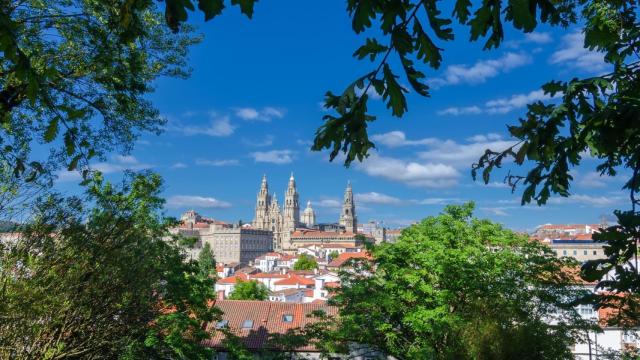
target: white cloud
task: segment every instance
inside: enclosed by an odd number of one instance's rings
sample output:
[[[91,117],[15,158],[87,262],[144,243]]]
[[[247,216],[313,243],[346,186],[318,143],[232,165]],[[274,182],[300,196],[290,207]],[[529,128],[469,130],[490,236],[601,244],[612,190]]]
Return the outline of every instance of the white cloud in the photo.
[[[533,32],[525,34],[525,38],[527,42],[530,42],[540,44],[545,44],[553,41],[553,39],[550,33],[544,32]]]
[[[294,152],[290,150],[273,150],[269,151],[259,152],[254,152],[250,153],[250,156],[253,157],[255,162],[261,162],[277,164],[287,164],[292,162],[294,157]]]
[[[215,137],[226,137],[232,135],[236,128],[232,125],[228,116],[218,117],[214,117],[214,114],[211,114],[212,119],[209,125],[205,126],[189,125],[183,124],[178,121],[170,121],[167,126],[167,130],[170,131],[180,133],[186,136],[205,135]]]
[[[552,99],[549,95],[545,94],[543,90],[535,90],[525,94],[515,94],[507,98],[499,98],[487,101],[483,107],[476,106],[458,107],[450,107],[437,112],[438,115],[448,115],[455,116],[471,114],[479,114],[483,113],[488,114],[504,114],[512,111],[516,109],[524,108],[528,104],[538,101],[542,101]]]
[[[609,67],[604,61],[604,56],[602,53],[588,50],[584,46],[584,34],[578,31],[575,31],[562,37],[561,43],[557,50],[551,56],[549,60],[550,64],[560,64],[568,67],[577,68],[589,72],[599,72],[604,70]]]
[[[372,140],[379,143],[389,147],[413,146],[414,145],[427,145],[437,141],[437,139],[429,138],[422,139],[418,140],[407,140],[404,132],[400,131],[391,131],[391,132],[380,134],[376,134],[371,137]]]
[[[430,84],[435,88],[447,85],[454,85],[464,83],[473,84],[482,83],[489,79],[497,76],[502,73],[506,73],[515,68],[529,64],[532,60],[530,56],[520,53],[508,52],[500,58],[488,60],[481,60],[472,65],[464,65],[460,64],[447,66],[442,77],[430,80]]]
[[[212,197],[207,197],[187,195],[176,195],[168,198],[166,203],[168,208],[227,208],[232,207],[230,203],[216,199]]]
[[[251,107],[235,108],[235,115],[240,118],[247,121],[259,121],[268,122],[274,119],[279,119],[284,117],[285,111],[286,110],[278,108],[272,107],[265,107],[260,110]]]
[[[515,109],[525,107],[526,105],[536,101],[548,100],[552,98],[542,90],[536,90],[526,94],[517,94],[513,95],[509,98],[500,98],[486,102],[486,112],[491,114],[496,113],[500,114],[509,112]]]
[[[491,213],[491,214],[499,216],[509,216],[509,215],[506,210],[511,210],[507,207],[480,207],[479,210]]]
[[[120,172],[127,170],[142,170],[154,167],[152,164],[142,163],[136,158],[130,155],[115,155],[112,162],[102,162],[90,165],[91,170],[97,170],[104,174],[108,174]],[[81,178],[80,172],[76,171],[67,171],[61,170],[56,173],[58,183],[59,182],[79,181]]]
[[[452,115],[454,116],[472,114],[480,114],[483,112],[481,108],[477,106],[470,106],[466,107],[451,107],[441,110],[436,113],[439,115]]]
[[[399,205],[404,202],[400,199],[395,197],[380,193],[374,192],[370,192],[366,193],[359,193],[355,194],[355,198],[356,202],[361,203],[375,204],[390,205]]]
[[[453,165],[467,167],[480,158],[484,153],[486,149],[490,149],[496,151],[504,150],[517,143],[511,140],[490,140],[486,139],[486,141],[476,141],[465,144],[450,140],[441,141],[436,144],[431,146],[429,150],[417,153],[419,158],[435,162],[441,162]]]
[[[185,163],[181,162],[177,162],[170,166],[171,169],[177,169],[186,168],[188,167]]]
[[[458,203],[462,202],[462,200],[457,198],[427,198],[417,201],[418,204],[425,205],[446,205],[454,203]]]
[[[266,135],[263,140],[252,140],[244,138],[242,141],[245,144],[249,146],[258,147],[264,147],[273,145],[273,144],[275,137],[272,135]]]
[[[499,134],[495,133],[490,133],[486,134],[481,134],[475,135],[466,139],[467,141],[474,142],[483,142],[497,140],[499,140],[503,137]]]
[[[342,203],[340,200],[329,198],[325,198],[318,201],[312,203],[313,205],[311,206],[315,207],[326,208],[334,209],[338,209],[342,207]]]
[[[412,161],[408,161],[387,157],[382,157],[374,154],[358,165],[356,167],[371,176],[379,177],[417,187],[437,188],[450,187],[457,184],[457,180],[460,175],[458,171],[451,166],[439,163],[420,163]]]
[[[559,205],[564,204],[575,204],[591,206],[596,207],[603,207],[612,206],[620,203],[626,201],[626,198],[622,196],[595,196],[583,194],[574,194],[568,197],[554,197],[550,198],[547,202],[549,204],[555,204]]]
[[[196,165],[207,166],[228,166],[239,165],[239,161],[235,159],[220,159],[212,160],[199,158],[199,159],[194,160]]]

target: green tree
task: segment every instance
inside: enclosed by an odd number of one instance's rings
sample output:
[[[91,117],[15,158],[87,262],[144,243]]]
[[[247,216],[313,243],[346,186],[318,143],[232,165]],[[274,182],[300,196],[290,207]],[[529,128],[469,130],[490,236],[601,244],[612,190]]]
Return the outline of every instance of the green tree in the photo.
[[[315,258],[309,255],[304,254],[300,254],[302,255],[298,256],[297,260],[294,264],[293,269],[296,270],[311,270],[316,269],[319,267]]]
[[[516,125],[509,126],[509,133],[519,141],[509,149],[489,149],[472,168],[474,177],[481,172],[484,181],[489,183],[491,173],[497,168],[511,165],[506,160],[513,159],[513,164],[526,168],[525,173],[510,172],[506,179],[513,190],[522,188],[522,205],[533,202],[543,206],[554,193],[564,197],[571,196],[572,170],[584,163],[585,158],[597,162],[595,169],[602,176],[617,176],[625,178],[622,189],[629,192],[629,208],[614,211],[617,224],[593,235],[594,240],[605,244],[606,258],[587,262],[583,267],[585,279],[599,281],[598,288],[606,291],[589,300],[605,307],[614,306],[621,310],[613,322],[628,324],[629,319],[638,324],[640,317],[640,274],[638,270],[638,257],[640,213],[640,199],[636,196],[640,188],[640,124],[640,28],[638,20],[638,2],[618,1],[580,1],[580,20],[584,37],[584,47],[602,53],[610,71],[601,75],[585,78],[574,78],[568,81],[550,81],[542,87],[545,93],[558,99],[553,103],[537,102],[529,105],[527,112]],[[603,275],[613,270],[617,272],[615,278],[601,281]]]
[[[321,332],[318,327],[305,330],[312,338],[320,339],[320,346],[327,351],[342,351],[356,343],[400,359],[572,359],[570,348],[574,341],[584,335],[588,325],[581,320],[573,305],[585,292],[571,286],[573,278],[564,268],[578,265],[571,260],[557,259],[548,248],[514,233],[497,224],[472,217],[473,203],[460,206],[448,206],[440,216],[430,217],[404,231],[397,243],[372,246],[373,265],[366,261],[356,261],[351,271],[341,272],[342,284],[329,303],[339,306],[339,317],[332,322],[320,322],[327,325]],[[548,323],[551,318],[557,320],[555,324]]]
[[[245,281],[239,280],[235,285],[233,292],[230,294],[229,299],[234,300],[259,300],[263,301],[268,299],[269,289],[265,285],[258,281],[254,280]]]
[[[24,359],[31,358],[55,359],[68,358],[120,358],[209,359],[213,351],[202,346],[201,341],[209,337],[202,327],[202,322],[215,320],[220,314],[207,302],[215,298],[212,279],[200,277],[197,263],[186,259],[176,241],[168,236],[167,227],[173,223],[161,217],[160,211],[163,201],[159,196],[161,181],[158,175],[144,174],[131,175],[122,186],[114,186],[96,177],[88,188],[86,198],[64,198],[51,194],[37,202],[31,222],[23,226],[23,235],[16,243],[4,243],[0,259],[0,317],[0,358]]]
[[[216,278],[217,276],[216,263],[214,254],[209,243],[205,242],[202,248],[199,253],[198,260],[198,264],[200,268],[200,271],[203,276]]]
[[[85,170],[89,160],[116,149],[122,152],[129,151],[140,132],[159,132],[164,122],[145,96],[153,90],[152,82],[160,76],[184,77],[189,74],[185,59],[187,47],[197,42],[188,25],[181,26],[179,32],[171,33],[151,0],[124,1],[85,0],[52,1],[27,0],[23,1],[0,0],[0,121],[1,159],[12,166],[15,175],[25,174],[30,181],[42,174],[49,174],[63,163],[70,171],[78,167]],[[48,162],[30,161],[29,145],[34,142],[44,144],[53,152]]]
[[[339,255],[338,251],[334,250],[329,253],[329,257],[330,259],[334,259],[338,257]]]

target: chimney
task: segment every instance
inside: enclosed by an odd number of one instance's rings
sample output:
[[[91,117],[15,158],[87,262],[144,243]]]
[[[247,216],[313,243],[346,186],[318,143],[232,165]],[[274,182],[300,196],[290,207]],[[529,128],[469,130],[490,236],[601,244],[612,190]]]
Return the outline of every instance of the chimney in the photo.
[[[224,300],[225,298],[225,294],[224,290],[219,290],[217,293],[217,299],[220,300]]]

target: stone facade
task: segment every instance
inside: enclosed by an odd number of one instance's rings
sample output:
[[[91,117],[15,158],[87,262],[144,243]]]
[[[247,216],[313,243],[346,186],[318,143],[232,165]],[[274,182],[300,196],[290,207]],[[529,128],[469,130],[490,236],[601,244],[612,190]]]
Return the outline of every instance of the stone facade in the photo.
[[[353,194],[352,189],[350,181],[345,191],[342,209],[339,221],[340,225],[344,226],[347,232],[357,233],[357,219],[355,209],[355,205],[353,199]]]
[[[307,206],[302,215],[302,223],[308,228],[313,228],[316,224],[316,216],[314,211],[311,206],[311,201],[307,201]]]
[[[281,209],[275,195],[270,196],[266,176],[263,176],[259,191],[257,195],[254,220],[251,225],[254,229],[268,230],[273,233],[273,249],[277,251],[291,252],[295,252],[295,248],[292,244],[291,239],[291,234],[298,229],[312,228],[316,226],[316,216],[310,202],[307,203],[307,207],[304,211],[301,216],[299,204],[299,195],[297,191],[295,179],[292,173],[285,194],[283,207]],[[345,192],[343,208],[340,217],[340,226],[343,226],[347,232],[356,233],[357,225],[355,211],[355,206],[350,182]]]

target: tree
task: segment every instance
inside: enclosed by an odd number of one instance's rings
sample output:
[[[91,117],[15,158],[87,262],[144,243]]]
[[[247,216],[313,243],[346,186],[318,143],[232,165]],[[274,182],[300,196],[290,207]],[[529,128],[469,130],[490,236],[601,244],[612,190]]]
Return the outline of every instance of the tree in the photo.
[[[301,254],[298,258],[293,267],[294,270],[310,270],[317,269],[318,265],[316,259],[313,257],[305,254]]]
[[[239,280],[235,285],[233,292],[230,294],[229,299],[234,300],[258,300],[262,301],[268,299],[269,289],[265,285],[260,282],[255,280],[245,281]]]
[[[354,344],[401,359],[572,359],[570,346],[583,335],[588,327],[572,305],[585,293],[571,286],[575,278],[565,269],[578,265],[571,260],[557,259],[548,248],[490,222],[472,217],[473,203],[460,206],[449,206],[438,216],[425,218],[422,222],[406,229],[396,244],[385,243],[371,248],[373,263],[355,260],[353,270],[341,272],[342,284],[329,302],[339,307],[339,315],[335,322],[319,322],[327,325],[320,333],[318,328],[304,330],[312,337],[320,340],[319,345],[328,352],[343,351]]]
[[[216,263],[214,254],[209,243],[205,242],[199,254],[198,259],[198,264],[200,268],[200,272],[202,276],[216,278],[217,276]]]
[[[23,226],[22,237],[14,243],[3,242],[3,250],[0,254],[0,281],[3,289],[0,296],[0,358],[119,358],[210,359],[213,351],[202,346],[201,341],[209,337],[201,323],[219,318],[218,311],[207,303],[215,298],[212,279],[200,277],[197,263],[186,259],[176,241],[168,236],[167,227],[175,223],[161,217],[159,211],[164,201],[158,197],[161,185],[159,176],[151,174],[131,174],[121,187],[106,183],[98,176],[92,180],[85,198],[48,195],[36,203],[31,221]]]
[[[187,47],[199,41],[188,25],[179,26],[179,32],[171,33],[151,0],[126,1],[82,0],[56,1],[18,1],[0,0],[0,116],[1,159],[10,165],[15,175],[32,180],[43,174],[49,175],[63,163],[70,171],[79,168],[86,171],[89,160],[97,156],[102,157],[109,151],[117,149],[121,152],[129,151],[140,132],[159,132],[164,122],[157,111],[145,97],[153,89],[152,82],[160,76],[184,77],[188,75],[185,59]],[[36,141],[53,151],[48,161],[33,161],[30,156],[29,145]]]
[[[585,158],[598,162],[595,169],[603,176],[621,176],[626,180],[621,188],[629,192],[629,209],[614,211],[618,223],[593,235],[595,241],[605,243],[606,259],[590,261],[583,267],[585,279],[599,282],[598,289],[606,290],[593,300],[600,307],[617,307],[620,311],[614,321],[619,323],[631,319],[637,324],[640,320],[640,275],[638,264],[638,248],[640,236],[640,200],[636,197],[640,188],[640,128],[637,123],[640,116],[640,37],[637,2],[617,1],[581,1],[581,13],[585,48],[604,53],[604,60],[610,65],[608,73],[583,79],[575,78],[568,81],[550,81],[542,87],[544,93],[555,98],[554,103],[546,104],[540,101],[529,105],[527,113],[517,125],[509,126],[509,133],[519,141],[511,148],[488,150],[473,167],[474,178],[481,170],[483,179],[488,184],[492,171],[505,165],[508,159],[513,159],[516,166],[527,166],[526,174],[509,174],[505,180],[515,190],[522,186],[522,205],[534,201],[539,205],[544,205],[553,193],[564,197],[571,196],[572,169],[584,163]],[[601,280],[605,273],[616,271],[613,279]]]
[[[329,253],[329,257],[330,259],[334,259],[338,257],[339,255],[338,251],[334,250]]]

